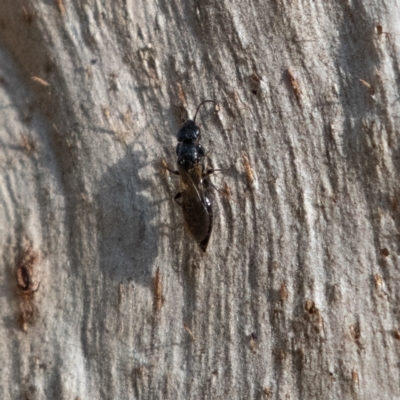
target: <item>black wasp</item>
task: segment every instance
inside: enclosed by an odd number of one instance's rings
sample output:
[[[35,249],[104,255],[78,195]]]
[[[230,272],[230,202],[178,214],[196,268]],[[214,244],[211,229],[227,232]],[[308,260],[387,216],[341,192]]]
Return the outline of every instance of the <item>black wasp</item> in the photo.
[[[201,135],[200,129],[195,123],[197,114],[201,106],[208,102],[218,103],[212,100],[205,100],[199,104],[193,120],[187,120],[177,133],[177,137],[178,143],[176,148],[178,171],[168,170],[173,173],[180,176],[180,191],[175,195],[174,200],[181,206],[186,228],[190,234],[199,244],[203,252],[206,252],[212,229],[213,222],[212,203],[205,190],[211,185],[208,178],[214,171],[213,169],[206,170],[204,159],[205,151],[200,142]]]

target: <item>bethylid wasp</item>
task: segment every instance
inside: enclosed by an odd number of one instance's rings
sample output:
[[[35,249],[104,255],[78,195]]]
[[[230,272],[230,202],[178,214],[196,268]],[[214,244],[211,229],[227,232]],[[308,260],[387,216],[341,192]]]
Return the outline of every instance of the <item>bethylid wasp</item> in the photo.
[[[201,106],[208,102],[218,103],[213,100],[205,100],[199,104],[193,120],[187,120],[177,133],[177,137],[178,143],[176,148],[178,171],[174,171],[168,168],[169,171],[180,176],[180,191],[175,195],[174,199],[182,209],[185,225],[187,230],[200,246],[203,252],[206,252],[212,229],[213,222],[212,203],[206,192],[210,185],[209,176],[215,171],[212,169],[206,170],[204,159],[205,155],[204,149],[200,143],[201,134],[200,129],[195,123],[197,114]]]

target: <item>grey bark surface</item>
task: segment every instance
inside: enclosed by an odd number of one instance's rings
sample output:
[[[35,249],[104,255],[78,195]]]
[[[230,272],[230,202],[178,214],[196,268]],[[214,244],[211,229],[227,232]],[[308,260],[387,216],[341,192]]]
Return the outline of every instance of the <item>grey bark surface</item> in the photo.
[[[399,135],[399,38],[400,3],[393,1],[217,1],[154,1],[6,0],[0,1],[0,338],[0,399],[400,399],[400,390]],[[175,166],[176,130],[203,99],[219,100],[219,111],[207,104],[197,117],[202,130],[202,142],[214,167],[224,170],[211,178],[216,186],[232,193],[225,197],[214,191],[214,229],[205,255],[184,231],[181,213],[173,198],[179,187],[179,178],[163,173],[161,159]]]

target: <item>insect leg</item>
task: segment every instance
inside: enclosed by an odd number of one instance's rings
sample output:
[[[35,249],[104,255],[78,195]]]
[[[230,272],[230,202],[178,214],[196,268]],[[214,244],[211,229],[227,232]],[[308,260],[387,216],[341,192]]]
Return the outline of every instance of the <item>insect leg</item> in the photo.
[[[182,193],[180,192],[178,192],[174,197],[175,202],[180,206],[182,207],[182,202],[178,200],[182,197]]]
[[[163,175],[165,175],[165,172],[166,170],[176,175],[179,175],[179,172],[177,171],[175,171],[170,168],[169,167],[166,161],[164,160],[166,159],[161,159],[161,164]]]
[[[179,175],[179,171],[174,170],[170,169],[167,165],[165,168],[170,172],[176,175]]]
[[[203,173],[202,177],[203,179],[208,177],[208,176],[212,175],[216,172],[222,171],[222,169],[208,169],[207,172]]]
[[[205,173],[204,173],[202,178],[204,187],[208,188],[210,186],[220,194],[226,198],[230,199],[230,196],[228,196],[222,191],[217,188],[208,178],[211,175],[215,172],[222,171],[222,169],[210,169]]]
[[[207,172],[203,173],[202,178],[203,183],[205,187],[207,187],[211,186],[218,191],[218,189],[212,184],[208,178],[208,177],[212,175],[216,172],[222,171],[222,169],[216,169],[210,168],[212,169],[208,169]]]

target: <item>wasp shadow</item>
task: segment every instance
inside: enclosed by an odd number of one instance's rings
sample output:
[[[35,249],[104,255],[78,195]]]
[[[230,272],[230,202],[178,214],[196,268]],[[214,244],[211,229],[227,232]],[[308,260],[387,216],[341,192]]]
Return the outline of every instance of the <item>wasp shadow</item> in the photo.
[[[109,167],[103,175],[99,187],[101,188],[97,194],[98,216],[98,253],[100,257],[100,267],[104,274],[108,275],[112,280],[120,282],[127,281],[133,281],[137,284],[147,286],[151,285],[151,272],[158,253],[157,242],[157,230],[151,222],[154,218],[154,208],[145,193],[151,187],[151,180],[143,178],[141,171],[147,164],[143,151],[129,148],[129,154],[117,163]]]

